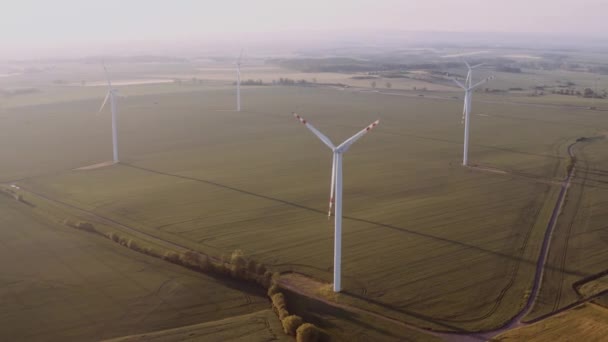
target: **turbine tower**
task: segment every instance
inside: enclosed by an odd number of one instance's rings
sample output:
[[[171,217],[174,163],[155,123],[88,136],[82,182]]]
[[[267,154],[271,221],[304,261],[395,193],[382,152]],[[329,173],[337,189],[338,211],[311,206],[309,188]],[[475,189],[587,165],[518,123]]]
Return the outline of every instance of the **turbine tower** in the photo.
[[[472,85],[472,70],[482,65],[481,64],[471,67],[466,61],[465,64],[467,65],[468,71],[467,76],[464,85],[456,79],[452,79],[458,86],[465,90],[463,116],[462,120],[464,124],[464,139],[463,162],[463,166],[468,166],[469,135],[470,129],[470,118],[472,93],[476,89],[490,80],[495,78],[491,76],[477,83]]]
[[[117,90],[112,87],[111,82],[106,68],[104,64],[103,68],[107,79],[108,87],[108,91],[102,104],[99,110],[100,113],[109,99],[110,101],[110,106],[112,117],[111,119],[112,123],[112,131],[113,153],[113,163],[119,163],[118,150],[117,125],[117,114],[118,110],[117,105]]]
[[[237,78],[236,85],[237,105],[237,112],[241,112],[241,103],[240,90],[241,78],[241,74],[240,70],[243,52],[243,50],[241,50],[241,52],[237,60],[236,65]]]
[[[335,215],[334,258],[334,281],[333,288],[334,292],[341,292],[341,248],[342,232],[341,233],[342,220],[342,156],[350,147],[355,142],[368,132],[378,125],[379,120],[377,120],[336,147],[329,139],[296,113],[292,114],[327,146],[332,150],[333,154],[331,184],[328,219],[331,214],[332,206],[334,202],[334,192],[335,194]]]

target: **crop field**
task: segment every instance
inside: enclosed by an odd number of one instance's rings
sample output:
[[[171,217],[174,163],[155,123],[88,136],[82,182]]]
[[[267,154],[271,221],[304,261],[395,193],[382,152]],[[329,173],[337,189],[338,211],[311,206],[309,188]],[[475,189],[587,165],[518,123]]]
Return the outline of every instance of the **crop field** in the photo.
[[[276,319],[276,315],[269,308],[255,313],[232,317],[221,320],[197,324],[173,329],[161,330],[161,331],[129,336],[108,340],[108,342],[125,342],[148,341],[178,342],[185,341],[202,341],[219,342],[244,339],[254,342],[277,341],[291,341],[291,339],[284,335],[280,322]]]
[[[596,301],[595,299],[595,303],[599,305],[604,307],[604,308],[608,309],[608,295],[601,295]]]
[[[572,340],[589,341],[603,341],[608,333],[608,326],[605,324],[608,319],[608,309],[592,304],[585,304],[580,306],[559,314],[544,321],[510,331],[499,336],[492,340],[504,342],[511,341],[550,341],[563,340],[565,336],[572,337]]]
[[[470,156],[472,164],[491,171],[462,167],[462,102],[453,88],[422,93],[401,90],[373,92],[357,88],[275,86],[243,87],[243,112],[234,112],[234,90],[218,76],[211,81],[195,84],[132,85],[118,88],[129,97],[120,100],[119,137],[121,164],[87,171],[73,169],[111,159],[110,113],[96,114],[104,94],[98,87],[49,87],[49,99],[28,106],[29,96],[12,98],[0,110],[5,133],[0,136],[1,182],[13,181],[25,189],[134,227],[168,240],[217,256],[237,249],[277,270],[299,272],[328,283],[332,281],[333,221],[327,219],[331,152],[290,115],[295,110],[338,144],[378,118],[381,125],[354,145],[344,157],[343,291],[339,301],[425,328],[446,331],[476,331],[497,328],[521,311],[532,283],[541,241],[569,162],[567,147],[579,138],[605,135],[605,112],[586,109],[574,100],[566,106],[554,105],[552,96],[535,98],[479,93],[474,96]],[[600,138],[576,144],[577,170],[553,239],[540,300],[533,314],[548,313],[578,299],[571,283],[601,271],[607,260],[603,204],[605,200],[606,141]],[[160,330],[156,328],[122,332],[116,336]],[[247,314],[261,309],[255,303],[239,314]],[[167,69],[149,77],[170,77]],[[197,319],[178,326],[221,319]]]
[[[60,225],[51,223],[42,216],[32,215],[30,208],[2,195],[0,199],[0,234],[2,269],[0,295],[2,324],[0,330],[0,340],[39,341],[90,341],[155,330],[166,329],[255,312],[267,308],[265,295],[243,289],[182,268],[120,247],[110,241]]]
[[[578,143],[575,151],[577,158],[577,167],[573,184],[568,194],[567,201],[555,232],[554,238],[555,244],[550,252],[539,300],[530,318],[549,313],[571,303],[579,298],[574,283],[582,278],[608,271],[607,257],[608,232],[606,228],[606,220],[608,213],[606,206],[608,199],[608,156],[605,151],[608,142],[604,137]],[[589,296],[608,290],[608,286],[604,278],[581,284],[580,289],[581,295]]]

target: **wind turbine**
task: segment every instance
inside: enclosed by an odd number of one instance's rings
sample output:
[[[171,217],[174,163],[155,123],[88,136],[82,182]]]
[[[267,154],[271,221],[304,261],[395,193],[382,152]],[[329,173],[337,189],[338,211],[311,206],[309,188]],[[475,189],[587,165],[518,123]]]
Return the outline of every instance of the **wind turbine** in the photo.
[[[341,231],[342,221],[342,156],[350,147],[355,142],[368,132],[378,125],[379,120],[377,120],[336,147],[329,139],[296,113],[292,114],[327,146],[332,150],[333,154],[331,185],[328,218],[331,214],[332,206],[334,202],[334,192],[335,194],[335,222],[334,226],[335,230],[334,243],[334,281],[333,288],[334,292],[341,292],[341,243],[342,235]]]
[[[472,78],[472,70],[482,66],[484,64],[482,63],[473,66],[469,65],[469,63],[464,60],[463,61],[466,65],[468,69],[467,76],[465,82],[465,86],[469,87],[471,86]],[[466,112],[466,103],[463,107],[463,113],[462,117],[461,124],[464,124]]]
[[[453,78],[452,79],[458,86],[465,90],[464,103],[463,113],[464,133],[463,167],[468,165],[469,130],[470,132],[470,122],[471,100],[473,91],[490,80],[494,79],[494,76],[491,76],[475,84],[472,84],[472,70],[480,66],[481,65],[477,65],[472,67],[466,62],[465,63],[469,69],[467,75],[464,86],[460,81]]]
[[[237,111],[240,112],[241,110],[240,86],[241,82],[241,74],[240,70],[243,52],[243,50],[241,50],[241,52],[237,60],[236,64],[237,80],[236,84],[237,100]]]
[[[119,163],[118,154],[118,150],[117,127],[117,114],[118,110],[117,105],[117,100],[118,96],[117,94],[117,90],[113,88],[105,65],[103,65],[104,72],[106,76],[108,85],[108,91],[102,104],[99,110],[101,113],[109,98],[110,102],[110,106],[112,117],[112,131],[113,153],[113,163]]]

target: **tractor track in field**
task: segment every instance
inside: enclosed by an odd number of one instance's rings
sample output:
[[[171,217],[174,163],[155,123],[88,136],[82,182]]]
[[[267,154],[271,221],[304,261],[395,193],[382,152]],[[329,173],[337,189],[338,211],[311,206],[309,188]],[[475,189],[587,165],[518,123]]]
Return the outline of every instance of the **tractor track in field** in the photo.
[[[567,229],[565,233],[562,250],[560,257],[560,266],[558,272],[557,270],[559,279],[557,282],[557,286],[556,297],[554,301],[552,311],[555,311],[559,309],[559,305],[561,301],[562,292],[564,280],[564,272],[561,270],[564,270],[566,266],[569,242],[575,221],[578,216],[582,202],[584,193],[584,188],[587,181],[588,176],[587,172],[583,171],[583,178],[581,184],[581,188],[576,199],[575,208],[575,213],[568,224]],[[585,163],[585,170],[589,165],[582,159],[576,161]]]
[[[505,296],[508,291],[513,285],[521,264],[520,261],[514,264],[511,270],[509,280],[507,284],[500,292],[492,308],[483,315],[475,318],[458,320],[454,319],[442,319],[442,321],[456,323],[468,323],[481,320],[489,317],[497,311]],[[466,166],[469,168],[481,171],[487,171],[502,174],[512,175],[515,173],[494,168],[475,165],[476,166]],[[528,231],[527,231],[523,241],[521,242],[522,250],[520,257],[523,255],[533,231],[533,224]],[[556,184],[560,186],[561,182],[546,180],[545,181],[534,178],[534,181],[544,184],[554,185]],[[543,207],[539,205],[535,212],[530,216],[538,217]],[[556,174],[560,165],[557,163],[552,172]],[[550,189],[548,187],[545,192],[545,196],[547,195]]]
[[[449,341],[463,341],[488,340],[502,333],[525,324],[522,320],[531,310],[538,297],[543,278],[549,252],[549,249],[558,218],[564,204],[569,186],[576,170],[576,165],[574,165],[567,174],[561,185],[561,189],[547,226],[544,236],[537,262],[534,280],[528,297],[526,303],[520,312],[500,328],[490,331],[468,334],[449,333],[442,336]],[[567,150],[570,158],[574,158],[574,146],[579,142],[577,141],[568,146]],[[595,297],[591,297],[578,301],[577,305],[588,301]],[[555,311],[543,318],[548,318],[562,311]]]
[[[536,264],[536,270],[531,292],[522,310],[508,322],[499,329],[477,333],[461,332],[441,332],[423,328],[368,310],[359,308],[351,305],[337,303],[301,290],[291,284],[282,282],[283,286],[304,296],[319,300],[329,305],[352,312],[370,315],[415,330],[443,338],[449,341],[481,341],[490,339],[499,334],[517,327],[523,325],[522,320],[530,311],[538,296],[551,241],[558,216],[564,203],[567,191],[576,168],[576,166],[571,168],[561,184],[561,189],[545,232],[540,252]],[[96,213],[90,210],[83,209],[75,205],[51,197],[20,185],[21,189],[38,197],[89,215],[107,224],[115,225],[137,234],[145,236],[153,241],[172,246],[181,251],[192,249],[171,241],[160,238],[152,234]],[[160,174],[198,181],[202,180],[190,177],[176,175],[127,164],[122,165]],[[210,181],[203,182],[215,185],[265,198],[264,196]],[[593,299],[605,293],[601,293],[578,301],[574,304],[578,305]],[[568,146],[569,157],[574,158],[573,148],[577,141]],[[544,319],[563,311],[561,309],[542,317]],[[283,201],[287,204],[294,205],[310,210],[316,210],[289,202]],[[210,259],[217,259],[209,255]],[[277,200],[274,198],[268,197],[268,199]],[[571,304],[567,308],[575,306]]]

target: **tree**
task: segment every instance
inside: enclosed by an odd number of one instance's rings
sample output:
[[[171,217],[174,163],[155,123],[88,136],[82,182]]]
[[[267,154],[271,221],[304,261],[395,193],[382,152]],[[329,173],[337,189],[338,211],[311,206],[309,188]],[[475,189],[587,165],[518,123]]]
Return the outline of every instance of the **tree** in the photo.
[[[375,89],[377,85],[375,81],[371,82],[372,89],[373,87]]]
[[[317,78],[313,78],[312,81],[312,82],[316,84],[317,82]]]
[[[386,82],[386,88],[391,89],[392,87],[392,86],[391,82]]]

